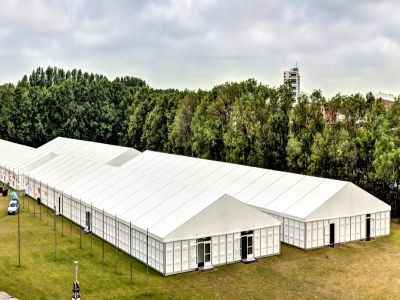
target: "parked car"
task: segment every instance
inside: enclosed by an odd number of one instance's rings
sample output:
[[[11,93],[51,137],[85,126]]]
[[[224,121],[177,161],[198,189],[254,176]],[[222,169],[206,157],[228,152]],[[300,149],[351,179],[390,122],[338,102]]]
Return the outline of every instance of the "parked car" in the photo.
[[[8,215],[10,215],[19,213],[19,205],[18,201],[10,201],[8,208]]]

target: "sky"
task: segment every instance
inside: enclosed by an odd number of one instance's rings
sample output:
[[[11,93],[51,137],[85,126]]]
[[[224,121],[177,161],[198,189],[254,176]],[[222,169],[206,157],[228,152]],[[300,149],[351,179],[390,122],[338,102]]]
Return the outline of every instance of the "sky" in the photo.
[[[400,18],[398,14],[400,4],[399,0],[328,1],[290,0],[225,0],[167,1],[135,0],[93,1],[77,0],[31,1],[2,0],[0,14],[0,83],[15,82],[38,66],[55,66],[67,69],[79,68],[85,71],[104,74],[111,79],[120,76],[130,75],[142,78],[150,85],[157,88],[207,89],[227,81],[237,81],[252,78],[274,87],[282,83],[284,70],[298,64],[301,74],[301,88],[305,93],[320,88],[327,97],[340,92],[344,94],[370,91],[400,94]]]

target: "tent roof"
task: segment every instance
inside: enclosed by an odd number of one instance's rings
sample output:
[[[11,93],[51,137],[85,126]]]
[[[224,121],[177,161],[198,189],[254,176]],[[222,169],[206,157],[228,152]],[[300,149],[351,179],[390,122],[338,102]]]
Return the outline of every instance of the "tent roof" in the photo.
[[[103,148],[98,145],[84,148],[85,142],[79,147],[77,143],[72,142],[79,150],[71,149],[61,142],[60,147],[67,147],[62,151],[53,145],[44,151],[28,164],[24,167],[28,175],[63,192],[116,216],[143,230],[149,229],[150,233],[162,239],[188,235],[188,227],[195,234],[211,232],[211,228],[202,223],[205,215],[214,216],[226,206],[240,207],[244,215],[241,225],[246,228],[248,219],[246,213],[250,208],[243,203],[274,214],[286,216],[303,221],[307,221],[390,210],[390,206],[349,182],[315,177],[189,157],[150,151],[146,151],[133,157],[124,150],[119,151],[111,150],[113,157]],[[220,233],[222,224],[210,219],[214,234]],[[239,224],[233,222],[223,230],[230,230]],[[235,219],[233,212],[227,218],[231,221]],[[261,215],[253,211],[255,218]],[[196,224],[199,228],[193,229]],[[97,152],[91,156],[92,151]],[[69,141],[65,144],[71,145]]]
[[[37,148],[39,153],[47,153],[52,152],[56,154],[68,154],[76,157],[80,157],[99,162],[105,163],[109,163],[112,165],[120,166],[141,153],[139,151],[133,148],[118,146],[88,141],[66,138],[60,136]]]
[[[280,225],[280,222],[271,216],[230,196],[225,194],[219,198],[196,215],[167,235],[164,241],[169,242],[167,241],[194,239],[215,235],[226,234]],[[164,221],[158,225],[164,228]]]
[[[317,208],[307,216],[307,219],[315,220],[322,219],[331,219],[341,217],[352,216],[356,215],[367,214],[384,211],[388,211],[392,208],[387,204],[352,183],[347,183],[345,187],[327,200],[322,203],[320,207]]]
[[[35,148],[30,147],[15,143],[0,139],[0,151],[1,155],[0,160],[0,165],[10,168],[18,168],[26,162],[30,160],[34,156],[36,152]]]
[[[353,194],[346,193],[346,187],[353,184],[348,182],[314,177],[214,161],[150,151],[145,151],[122,168],[112,171],[95,173],[93,178],[86,178],[85,183],[81,181],[79,192],[84,200],[92,202],[94,206],[101,208],[143,229],[147,228],[153,233],[160,237],[166,237],[225,194],[266,211],[304,221],[308,221],[319,218],[327,218],[333,215],[323,211],[325,202],[336,204],[337,208],[336,216],[343,216],[348,213],[357,214],[367,213],[371,210],[390,210],[390,206],[357,187]],[[357,203],[351,211],[345,210],[343,203]],[[312,214],[319,211],[320,215]]]

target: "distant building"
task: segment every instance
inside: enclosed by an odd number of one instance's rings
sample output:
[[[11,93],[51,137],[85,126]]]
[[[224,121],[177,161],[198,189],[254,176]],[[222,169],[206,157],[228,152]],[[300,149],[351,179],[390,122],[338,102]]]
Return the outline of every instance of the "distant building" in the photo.
[[[300,94],[300,77],[299,68],[296,66],[287,71],[284,72],[284,83],[289,83],[291,87],[296,100],[296,102]]]
[[[395,102],[395,98],[394,95],[386,93],[382,93],[380,92],[378,93],[374,93],[374,97],[378,100],[381,100],[386,108],[390,108],[393,104]]]

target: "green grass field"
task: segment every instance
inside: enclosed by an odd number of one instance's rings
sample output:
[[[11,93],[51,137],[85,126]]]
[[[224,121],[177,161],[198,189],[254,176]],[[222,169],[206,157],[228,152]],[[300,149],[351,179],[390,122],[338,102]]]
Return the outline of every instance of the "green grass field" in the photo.
[[[92,249],[90,236],[83,236],[83,250],[80,249],[80,241],[78,228],[69,224],[64,222],[64,237],[61,236],[61,219],[57,220],[57,259],[55,255],[55,234],[53,230],[53,217],[43,208],[41,221],[36,207],[36,217],[33,216],[33,202],[30,203],[30,212],[27,211],[27,202],[21,217],[22,247],[22,266],[18,268],[17,243],[17,216],[6,216],[7,198],[0,198],[0,289],[21,299],[70,299],[73,274],[73,261],[78,260],[80,264],[80,280],[83,299],[248,299],[398,299],[400,294],[400,226],[392,223],[392,235],[369,242],[356,242],[334,248],[324,248],[307,252],[287,246],[282,246],[282,255],[261,259],[255,264],[245,265],[240,263],[219,267],[212,271],[203,273],[193,272],[168,277],[164,277],[150,270],[148,274],[144,265],[133,260],[133,281],[130,280],[130,259],[107,245],[105,253],[105,264],[102,260],[102,242],[95,238]]]

